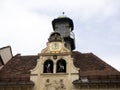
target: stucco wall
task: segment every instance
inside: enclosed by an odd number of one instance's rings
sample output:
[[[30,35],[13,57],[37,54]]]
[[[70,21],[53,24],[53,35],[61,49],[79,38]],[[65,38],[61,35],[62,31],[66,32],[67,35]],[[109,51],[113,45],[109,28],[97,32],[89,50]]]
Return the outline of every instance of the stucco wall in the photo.
[[[8,46],[2,49],[0,49],[0,54],[2,59],[5,65],[12,57],[12,53],[11,48],[12,47]]]

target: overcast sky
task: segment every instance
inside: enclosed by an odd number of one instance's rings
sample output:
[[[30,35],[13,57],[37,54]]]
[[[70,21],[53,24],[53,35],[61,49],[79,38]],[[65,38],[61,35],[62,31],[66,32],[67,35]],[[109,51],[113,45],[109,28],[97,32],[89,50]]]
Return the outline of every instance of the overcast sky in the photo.
[[[4,47],[5,46],[10,45],[12,48],[13,55],[17,55],[15,54],[20,53],[23,55],[27,55],[36,54],[40,53],[42,49],[46,47],[46,43],[50,34],[53,30],[52,28],[51,21],[61,15],[62,15],[62,12],[65,12],[65,15],[69,17],[73,20],[74,24],[74,30],[76,41],[76,49],[74,49],[83,53],[87,53],[91,52],[120,71],[120,0],[0,0],[0,48]]]

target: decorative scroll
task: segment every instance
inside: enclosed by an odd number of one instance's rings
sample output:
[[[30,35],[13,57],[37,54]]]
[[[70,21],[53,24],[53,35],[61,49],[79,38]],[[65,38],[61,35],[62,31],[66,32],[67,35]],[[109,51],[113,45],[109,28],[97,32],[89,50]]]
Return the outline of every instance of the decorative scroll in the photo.
[[[58,41],[62,42],[62,38],[60,34],[61,33],[55,32],[51,34],[48,40],[50,42]]]

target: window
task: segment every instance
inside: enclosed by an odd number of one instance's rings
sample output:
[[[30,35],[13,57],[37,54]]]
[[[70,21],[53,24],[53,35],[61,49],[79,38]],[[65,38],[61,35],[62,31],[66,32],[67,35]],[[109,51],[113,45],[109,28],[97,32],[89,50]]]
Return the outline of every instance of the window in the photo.
[[[59,73],[65,73],[66,71],[66,61],[62,59],[61,59],[57,61],[56,72]]]
[[[44,68],[43,73],[53,73],[53,61],[49,59],[45,61],[44,64]]]

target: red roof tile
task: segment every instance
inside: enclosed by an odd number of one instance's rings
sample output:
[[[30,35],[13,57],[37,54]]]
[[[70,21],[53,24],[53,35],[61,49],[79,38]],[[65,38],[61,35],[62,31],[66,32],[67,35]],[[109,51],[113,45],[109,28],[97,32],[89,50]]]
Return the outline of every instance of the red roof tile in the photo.
[[[109,75],[120,75],[120,72],[115,69],[111,66],[106,63],[102,60],[92,53],[81,53],[77,51],[73,51],[75,52],[72,52],[72,56],[74,60],[74,65],[79,68],[80,68],[80,76],[84,76],[97,75],[104,75],[102,76]]]
[[[30,70],[34,68],[36,65],[38,56],[37,55],[35,56],[22,56],[18,55],[14,57],[0,70],[0,81],[29,81],[30,77]]]
[[[73,51],[75,52],[72,52],[72,56],[74,61],[74,65],[79,68],[80,68],[79,75],[83,77],[86,76],[88,77],[93,76],[93,77],[97,76],[101,77],[102,76],[109,76],[120,75],[120,72],[115,69],[111,66],[106,63],[102,60],[93,54],[91,53],[81,53],[77,51]],[[30,70],[34,68],[36,66],[38,57],[37,55],[29,56],[23,56],[17,55],[11,59],[0,71],[0,82],[11,82],[30,81]]]

